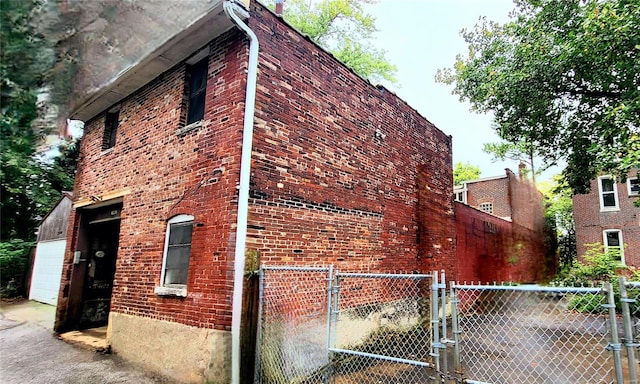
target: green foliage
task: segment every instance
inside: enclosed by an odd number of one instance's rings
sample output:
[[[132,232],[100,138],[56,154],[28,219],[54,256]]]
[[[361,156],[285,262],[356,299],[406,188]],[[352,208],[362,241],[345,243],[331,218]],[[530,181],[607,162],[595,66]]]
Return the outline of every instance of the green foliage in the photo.
[[[375,0],[324,0],[318,1],[296,0],[288,0],[285,4],[283,17],[289,23],[312,40],[333,54],[337,58],[361,76],[374,83],[384,80],[393,83],[397,82],[395,76],[398,69],[386,59],[384,51],[375,49],[371,43],[374,34],[377,30],[374,17],[364,11],[365,4],[372,4]]]
[[[530,143],[523,141],[515,142],[501,141],[503,142],[489,143],[483,143],[483,151],[488,154],[492,155],[492,161],[502,160],[503,161],[506,159],[515,161],[519,164],[527,164],[528,169],[530,170],[533,181],[535,182],[535,178],[541,171],[536,169],[534,159],[536,155],[536,148]]]
[[[571,286],[586,286],[606,282],[613,282],[619,271],[625,268],[621,262],[620,250],[610,249],[605,251],[603,244],[590,244],[583,258],[585,261],[577,261],[570,267],[562,271],[554,281],[554,284],[559,284]]]
[[[469,163],[470,162],[465,163],[459,162],[455,164],[453,171],[453,175],[454,185],[458,185],[465,181],[475,180],[480,178],[481,172],[480,168]]]
[[[557,240],[557,252],[561,270],[565,270],[570,269],[577,257],[577,248],[575,232],[575,225],[573,217],[573,204],[572,193],[567,183],[560,175],[555,175],[552,182],[542,182],[538,184],[538,188],[543,194],[546,206],[546,220],[550,227],[555,228]]]
[[[602,294],[596,293],[587,293],[585,294],[578,294],[574,295],[570,298],[569,303],[567,307],[570,310],[574,310],[578,312],[585,313],[601,313],[607,311],[602,305]]]
[[[19,239],[16,239],[5,242],[5,241],[0,242],[0,297],[15,297],[24,294],[25,286],[25,275],[28,267],[29,255],[34,245],[34,242],[26,242]]]
[[[33,240],[39,219],[49,210],[59,197],[62,190],[72,188],[73,171],[69,168],[74,161],[66,158],[47,163],[36,158],[36,146],[48,131],[44,127],[42,131],[34,129],[33,123],[38,115],[37,93],[45,87],[50,79],[53,55],[49,43],[33,28],[33,17],[39,12],[40,3],[36,1],[3,1],[1,5],[0,41],[2,45],[2,58],[0,62],[0,108],[2,114],[0,118],[0,213],[1,217],[0,240],[5,241],[11,239]],[[71,164],[63,164],[69,160]]]
[[[513,143],[525,142],[535,146],[547,165],[551,165],[562,159],[568,163],[563,176],[575,192],[584,193],[599,170],[625,177],[626,171],[640,164],[640,90],[637,86],[640,82],[640,2],[628,0],[588,0],[582,1],[518,0],[510,22],[502,25],[482,18],[473,30],[464,30],[462,34],[470,48],[466,56],[458,56],[453,68],[438,71],[437,80],[455,85],[453,92],[471,103],[474,109],[481,112],[493,112],[497,129],[503,139]]]

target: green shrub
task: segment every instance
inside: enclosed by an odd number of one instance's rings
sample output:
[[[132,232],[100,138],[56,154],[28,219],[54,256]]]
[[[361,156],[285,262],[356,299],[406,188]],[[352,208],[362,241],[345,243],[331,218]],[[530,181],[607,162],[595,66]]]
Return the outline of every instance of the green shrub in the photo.
[[[21,240],[22,239],[12,239],[12,240],[0,242],[0,297],[14,297],[19,296],[25,293],[25,283],[27,278],[26,274],[28,269],[29,255],[35,243]]]
[[[612,280],[614,280],[619,272],[627,268],[621,262],[621,258],[620,251],[615,249],[605,250],[602,244],[589,244],[582,261],[577,261],[571,266],[561,271],[552,283],[555,285],[578,286],[589,286],[606,282],[616,283]]]

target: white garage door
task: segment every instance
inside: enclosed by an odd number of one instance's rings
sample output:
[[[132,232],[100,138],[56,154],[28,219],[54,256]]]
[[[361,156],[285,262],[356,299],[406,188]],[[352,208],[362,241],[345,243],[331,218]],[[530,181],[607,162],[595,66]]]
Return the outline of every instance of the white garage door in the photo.
[[[53,305],[57,305],[58,294],[60,287],[61,276],[66,240],[43,241],[37,244],[30,288],[29,299]]]

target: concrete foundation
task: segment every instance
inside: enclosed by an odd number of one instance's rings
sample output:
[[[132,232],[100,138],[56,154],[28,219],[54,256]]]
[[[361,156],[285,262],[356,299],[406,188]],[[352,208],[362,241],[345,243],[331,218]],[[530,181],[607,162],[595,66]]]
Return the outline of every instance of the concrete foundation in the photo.
[[[143,368],[157,373],[182,383],[228,383],[230,378],[231,332],[199,328],[171,322],[111,312],[109,318],[107,337],[113,351],[128,361]]]

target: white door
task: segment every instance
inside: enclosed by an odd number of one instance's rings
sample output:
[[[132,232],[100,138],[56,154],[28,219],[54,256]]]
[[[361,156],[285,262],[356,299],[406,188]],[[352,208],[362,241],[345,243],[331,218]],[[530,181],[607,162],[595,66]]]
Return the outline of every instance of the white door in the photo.
[[[64,254],[66,245],[66,240],[55,240],[51,241],[45,241],[37,243],[30,288],[29,299],[53,305],[57,305],[57,301],[60,285]]]

